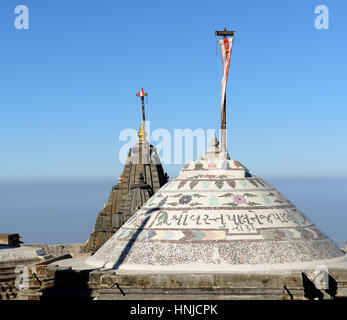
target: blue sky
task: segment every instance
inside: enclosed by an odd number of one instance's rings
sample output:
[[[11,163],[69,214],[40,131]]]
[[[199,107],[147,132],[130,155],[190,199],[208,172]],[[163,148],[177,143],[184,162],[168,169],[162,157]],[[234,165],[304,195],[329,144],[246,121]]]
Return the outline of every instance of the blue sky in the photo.
[[[346,82],[347,66],[346,22],[347,2],[333,0],[307,1],[197,1],[31,0],[2,0],[0,4],[0,153],[0,180],[14,180],[71,179],[117,177],[122,168],[117,154],[123,143],[117,140],[122,129],[129,128],[138,129],[141,119],[141,110],[135,94],[142,86],[149,92],[149,103],[146,107],[152,128],[166,128],[172,132],[174,128],[219,128],[221,63],[220,55],[216,56],[216,39],[213,31],[225,28],[236,30],[228,88],[227,120],[229,129],[228,148],[231,156],[244,164],[254,173],[261,176],[320,177],[347,176]],[[30,30],[17,30],[14,26],[14,7],[20,4],[27,5],[30,13]],[[329,9],[329,30],[316,30],[314,7],[324,3]],[[180,166],[165,165],[171,177],[176,175]]]

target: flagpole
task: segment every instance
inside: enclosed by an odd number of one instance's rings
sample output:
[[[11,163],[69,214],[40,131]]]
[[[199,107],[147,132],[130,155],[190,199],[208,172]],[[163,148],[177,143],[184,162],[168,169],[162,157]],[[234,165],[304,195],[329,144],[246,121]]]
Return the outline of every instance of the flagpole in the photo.
[[[145,125],[145,101],[144,99],[148,94],[144,92],[143,87],[136,95],[136,96],[141,98],[142,110],[142,122],[138,136],[139,136],[140,140],[141,141],[145,139],[146,138]]]
[[[221,132],[220,136],[221,142],[221,152],[225,154],[226,155],[227,154],[226,141],[226,83],[225,85],[224,92],[224,96],[221,97],[222,101],[221,112]],[[226,28],[222,31],[215,31],[215,35],[218,36],[222,36],[225,40],[229,35],[229,37],[233,37],[235,31],[227,31]],[[223,70],[223,78],[226,77],[225,72],[228,72],[228,70]],[[223,96],[223,82],[222,84],[221,92]],[[227,78],[225,78],[225,81],[227,81]]]
[[[144,124],[145,122],[145,107],[144,96],[141,96],[142,108],[142,118]]]
[[[221,112],[221,148],[222,152],[226,152],[226,91],[224,94],[224,100]]]

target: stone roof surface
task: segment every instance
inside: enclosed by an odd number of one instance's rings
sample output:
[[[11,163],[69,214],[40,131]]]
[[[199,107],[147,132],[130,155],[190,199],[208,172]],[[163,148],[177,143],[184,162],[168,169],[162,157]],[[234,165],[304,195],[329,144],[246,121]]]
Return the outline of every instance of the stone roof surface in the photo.
[[[82,251],[94,253],[140,208],[142,207],[144,203],[168,181],[167,176],[164,172],[157,150],[145,140],[140,140],[134,147],[130,148],[123,172],[118,182],[112,189],[109,196],[107,204],[102,211],[100,211],[97,217],[94,229]]]
[[[0,245],[0,265],[3,263],[9,263],[18,262],[18,265],[22,264],[27,261],[31,261],[37,259],[45,259],[47,256],[45,252],[45,251],[40,248],[30,247],[18,247],[6,246]]]
[[[103,266],[117,268],[123,264],[148,266],[191,265],[201,264],[214,266],[297,263],[336,258],[345,254],[297,208],[273,187],[260,178],[249,173],[247,169],[237,161],[214,159],[188,163],[180,172],[178,177],[166,184],[139,210],[86,262],[99,267]]]

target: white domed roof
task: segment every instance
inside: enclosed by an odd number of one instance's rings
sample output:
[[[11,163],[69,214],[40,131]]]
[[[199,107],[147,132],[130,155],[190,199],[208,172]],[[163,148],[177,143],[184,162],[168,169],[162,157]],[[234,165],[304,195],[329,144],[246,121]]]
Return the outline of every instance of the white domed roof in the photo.
[[[179,176],[165,185],[138,211],[88,260],[90,264],[117,268],[124,263],[128,265],[154,265],[158,266],[199,264],[220,265],[280,264],[296,262],[305,262],[335,258],[343,255],[343,252],[298,209],[273,187],[258,177],[250,174],[246,168],[237,161],[213,159],[188,163],[180,172]]]

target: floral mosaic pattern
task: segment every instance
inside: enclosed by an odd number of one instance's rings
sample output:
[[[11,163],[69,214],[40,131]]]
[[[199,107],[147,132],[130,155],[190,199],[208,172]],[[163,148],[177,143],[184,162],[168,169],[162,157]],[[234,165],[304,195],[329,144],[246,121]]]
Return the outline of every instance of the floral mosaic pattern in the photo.
[[[181,207],[183,208],[187,206],[210,206],[217,207],[215,206],[226,207],[242,207],[240,206],[248,207],[271,206],[280,206],[287,205],[289,208],[293,206],[280,194],[273,192],[265,192],[261,193],[257,192],[249,193],[251,192],[226,192],[219,195],[211,195],[208,193],[204,194],[203,192],[188,193],[185,189],[184,192],[178,193],[176,194],[168,193],[161,201],[157,202],[153,200],[146,203],[144,208],[150,209],[152,207]],[[202,186],[205,191],[210,186],[210,182],[204,181]],[[199,201],[194,201],[194,199],[202,199]],[[215,199],[220,198],[222,199]]]
[[[244,166],[237,161],[233,160],[225,161],[227,160],[205,161],[200,161],[202,160],[195,162],[187,163],[182,170],[183,171],[191,171],[212,170],[245,170]]]
[[[273,188],[264,184],[260,184],[258,179],[251,178],[246,180],[231,179],[224,175],[214,175],[209,174],[205,175],[200,175],[191,177],[188,179],[177,180],[179,181],[177,190],[184,189],[190,190],[193,189],[198,189],[208,181],[209,184],[214,183],[218,190],[231,188],[233,189],[238,188],[246,188],[253,189],[254,187],[260,190],[266,188],[270,190],[274,190]],[[285,200],[283,196],[278,199],[278,201]]]
[[[136,263],[163,264],[194,263],[211,260],[212,254],[205,254],[212,249],[217,251],[222,262],[233,264],[250,263],[291,262],[295,260],[302,261],[339,256],[339,248],[323,233],[298,209],[274,188],[261,179],[251,174],[237,161],[229,160],[224,162],[212,161],[198,161],[187,164],[181,171],[179,176],[161,189],[136,213],[118,231],[94,256],[104,259],[117,259],[129,241],[135,242],[127,257],[128,261]]]

